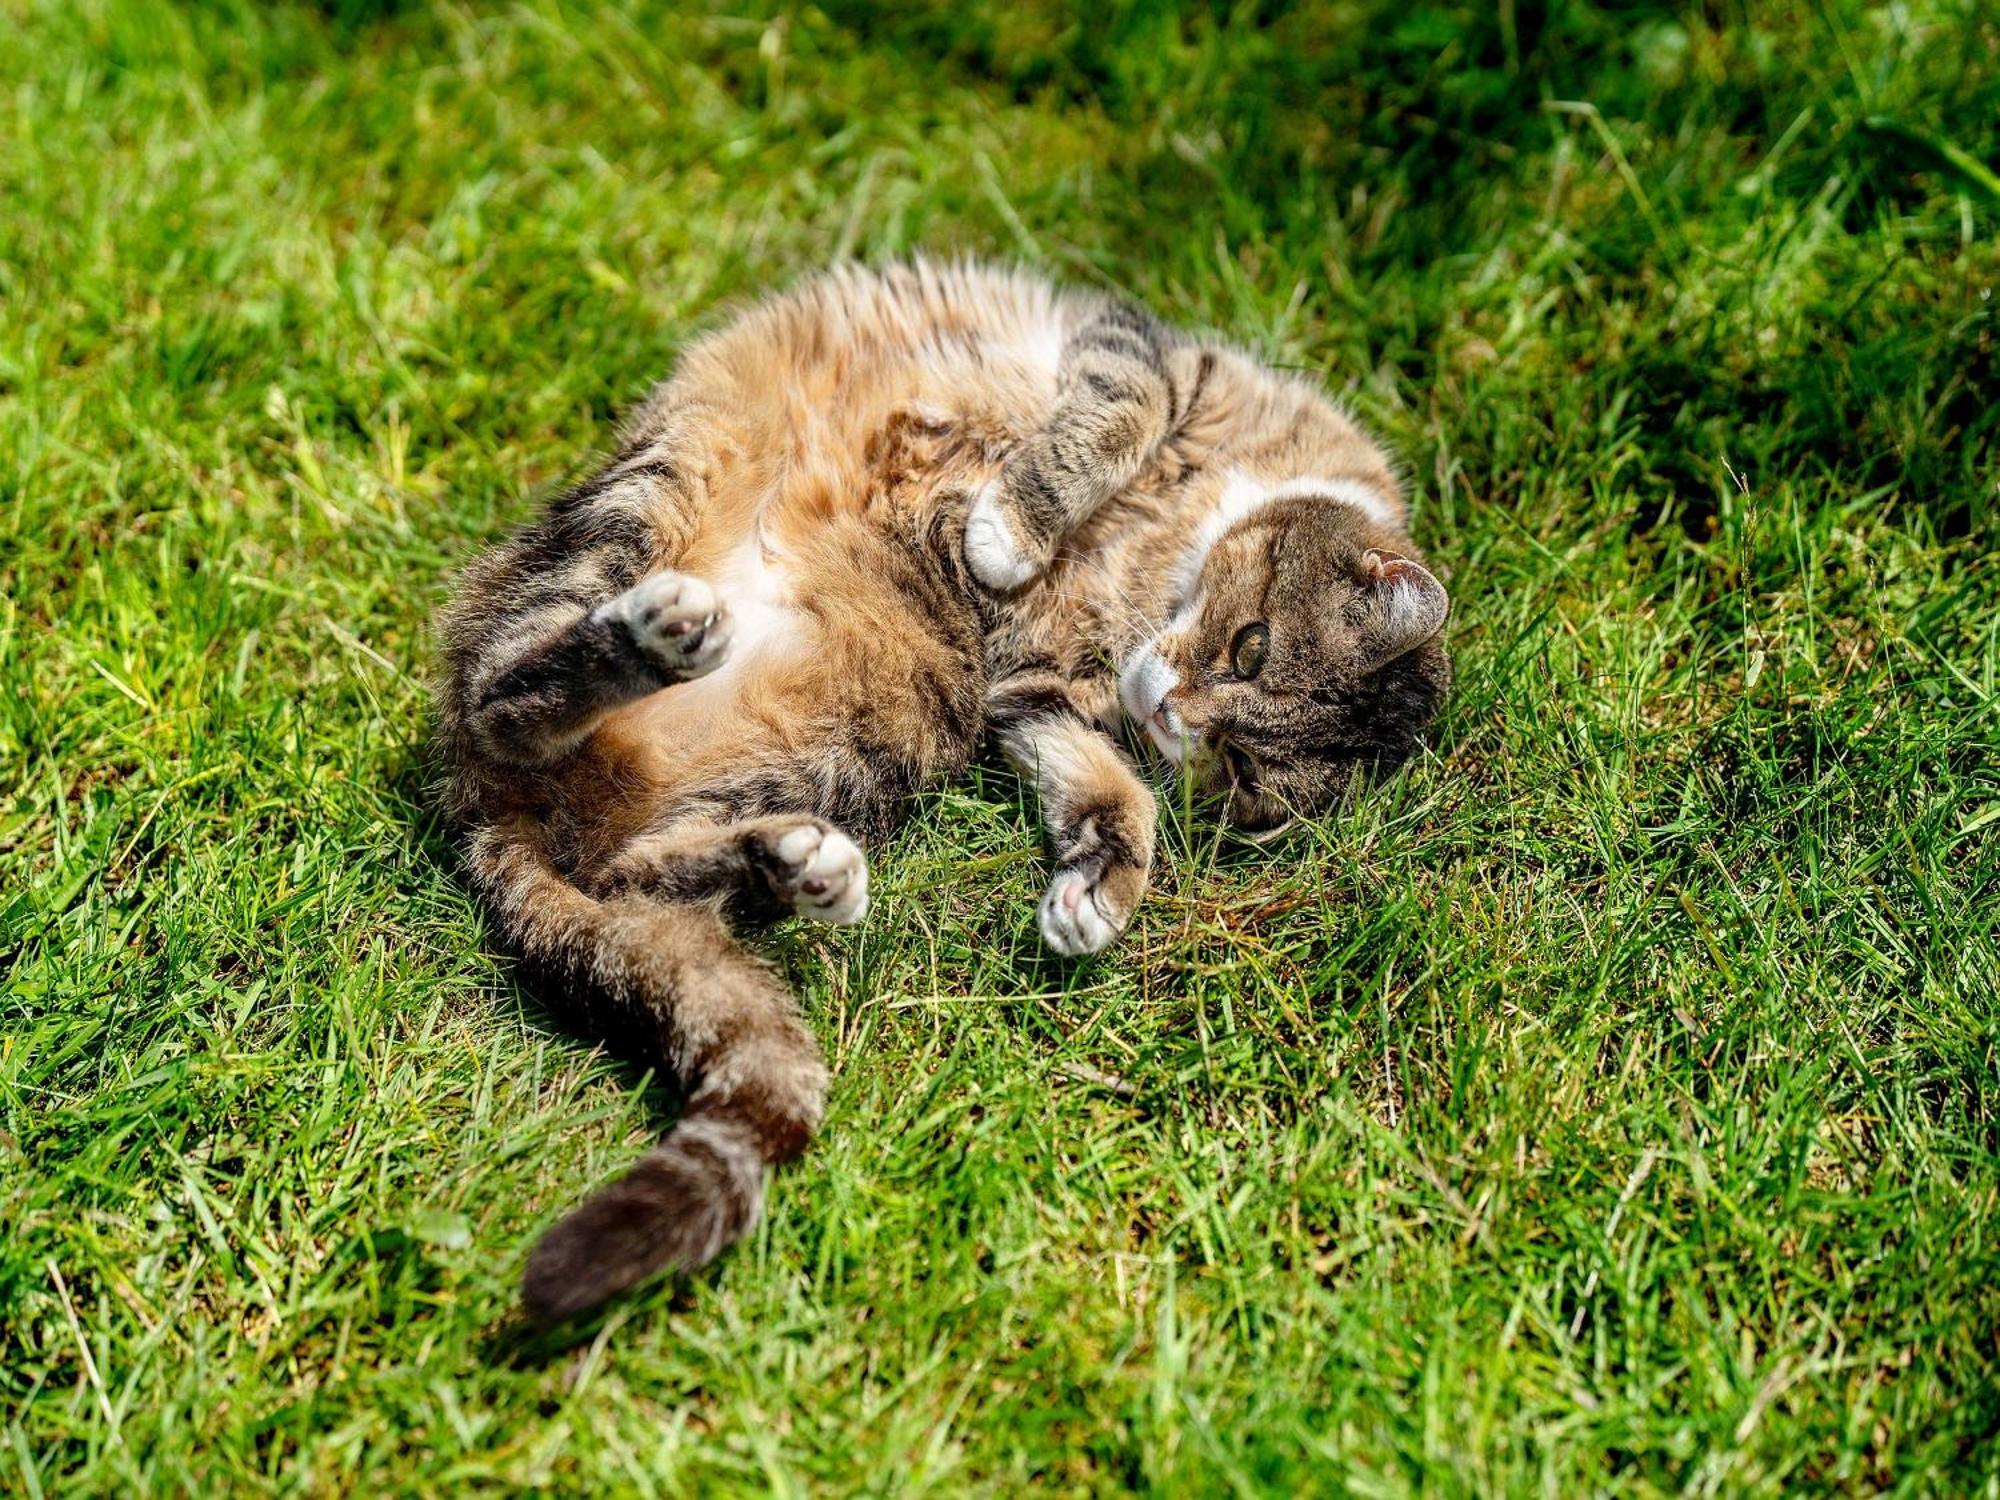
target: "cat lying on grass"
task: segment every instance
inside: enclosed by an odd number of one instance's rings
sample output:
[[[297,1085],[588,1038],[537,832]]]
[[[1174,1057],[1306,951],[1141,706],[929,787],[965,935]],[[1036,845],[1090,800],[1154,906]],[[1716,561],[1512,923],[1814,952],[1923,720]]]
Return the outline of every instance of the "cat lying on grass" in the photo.
[[[1417,557],[1395,475],[1379,448],[1313,386],[1165,326],[1137,307],[1000,269],[923,263],[835,271],[753,308],[693,347],[629,420],[614,459],[511,541],[471,565],[445,618],[440,726],[450,802],[476,888],[525,957],[560,975],[589,1019],[639,1025],[687,1092],[684,1113],[655,1150],[547,1232],[528,1260],[525,1300],[545,1320],[581,1311],[663,1268],[699,1267],[746,1231],[761,1208],[765,1166],[798,1155],[820,1122],[828,1073],[779,978],[731,930],[789,914],[853,924],[868,910],[867,846],[894,827],[914,790],[964,769],[987,736],[1037,789],[1056,870],[1038,914],[1046,944],[1067,955],[1100,951],[1125,928],[1144,892],[1154,848],[1155,799],[1113,737],[1128,726],[1248,832],[1266,834],[1336,798],[1356,773],[1408,758],[1446,690],[1445,590]]]

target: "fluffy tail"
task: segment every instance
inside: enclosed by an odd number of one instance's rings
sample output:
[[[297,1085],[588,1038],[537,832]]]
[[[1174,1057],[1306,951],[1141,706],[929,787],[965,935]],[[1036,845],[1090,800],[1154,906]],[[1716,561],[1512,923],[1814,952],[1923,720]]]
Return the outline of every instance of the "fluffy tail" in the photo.
[[[764,1167],[802,1152],[821,1119],[828,1073],[778,977],[736,943],[713,912],[703,907],[671,906],[629,897],[598,902],[576,887],[549,861],[533,821],[521,819],[478,830],[467,851],[474,882],[526,956],[599,990],[614,1003],[656,1026],[665,1056],[688,1092],[682,1117],[654,1150],[550,1229],[533,1249],[524,1275],[523,1298],[531,1314],[547,1322],[580,1312],[664,1269],[693,1270],[712,1259],[754,1224],[762,1205]]]

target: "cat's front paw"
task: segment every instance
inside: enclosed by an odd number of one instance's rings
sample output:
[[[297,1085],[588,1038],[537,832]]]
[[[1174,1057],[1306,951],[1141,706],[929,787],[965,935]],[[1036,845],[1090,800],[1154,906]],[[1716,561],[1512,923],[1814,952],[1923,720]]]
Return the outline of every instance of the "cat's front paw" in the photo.
[[[767,874],[774,893],[798,915],[841,925],[852,925],[864,920],[868,907],[868,867],[864,853],[848,835],[814,818],[790,828],[762,835]]]
[[[981,584],[997,592],[1010,592],[1026,584],[1042,570],[1043,560],[1032,555],[1020,539],[1016,521],[1007,515],[1001,480],[996,479],[983,486],[974,496],[964,532],[964,553],[968,566]]]
[[[716,670],[727,657],[731,631],[730,617],[710,584],[699,578],[672,571],[650,576],[599,608],[598,617],[624,632],[642,656],[672,681],[693,680]]]
[[[1051,948],[1067,957],[1098,953],[1113,942],[1129,923],[1144,889],[1146,872],[1139,868],[1117,865],[1101,868],[1088,864],[1065,867],[1057,874],[1039,907],[1039,924],[1044,941]]]

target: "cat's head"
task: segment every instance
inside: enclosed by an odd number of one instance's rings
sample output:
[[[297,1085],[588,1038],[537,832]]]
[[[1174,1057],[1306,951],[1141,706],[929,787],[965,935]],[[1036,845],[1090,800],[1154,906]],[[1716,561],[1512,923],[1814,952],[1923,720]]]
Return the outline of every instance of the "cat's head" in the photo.
[[[1345,508],[1303,497],[1265,504],[1223,533],[1198,563],[1169,622],[1123,664],[1119,687],[1124,708],[1167,756],[1205,792],[1226,797],[1229,821],[1251,833],[1270,833],[1335,801],[1359,772],[1395,766],[1411,756],[1441,703],[1451,671],[1439,638],[1450,605],[1444,587],[1421,563],[1374,544]]]

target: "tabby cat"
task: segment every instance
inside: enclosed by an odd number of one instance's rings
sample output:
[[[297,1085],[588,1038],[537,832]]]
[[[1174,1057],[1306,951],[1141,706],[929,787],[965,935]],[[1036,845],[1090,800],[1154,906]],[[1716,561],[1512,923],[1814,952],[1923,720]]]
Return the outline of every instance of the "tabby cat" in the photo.
[[[1126,926],[1145,888],[1154,849],[1155,799],[1115,740],[1123,724],[1255,835],[1328,803],[1361,771],[1410,756],[1447,685],[1445,590],[1417,557],[1395,473],[1378,447],[1311,384],[1169,327],[1132,304],[988,266],[919,264],[839,269],[752,308],[694,346],[628,421],[614,457],[519,535],[469,568],[445,617],[440,739],[471,880],[523,957],[557,977],[593,1027],[637,1026],[685,1089],[684,1113],[656,1148],[546,1233],[527,1261],[524,1300],[543,1320],[576,1313],[665,1267],[696,1268],[741,1235],[760,1211],[766,1165],[798,1155],[819,1124],[829,1078],[780,978],[731,931],[789,914],[854,924],[868,907],[867,847],[893,828],[915,790],[963,769],[988,735],[1038,791],[1055,871],[1038,913],[1043,940],[1064,955],[1099,951]]]

